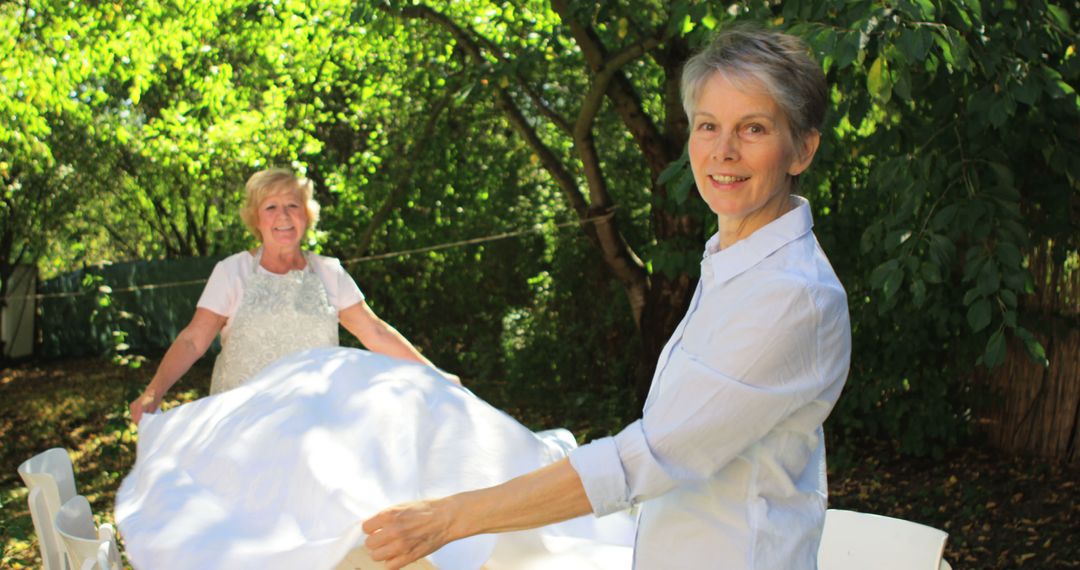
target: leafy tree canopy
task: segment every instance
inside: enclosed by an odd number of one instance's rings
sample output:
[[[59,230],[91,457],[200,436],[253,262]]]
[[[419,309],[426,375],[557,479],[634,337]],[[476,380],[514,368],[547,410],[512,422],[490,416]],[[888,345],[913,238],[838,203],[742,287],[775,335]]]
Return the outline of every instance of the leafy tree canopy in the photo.
[[[691,0],[457,2],[234,0],[199,2],[72,3],[27,0],[0,4],[0,97],[1,253],[5,267],[29,260],[55,272],[92,260],[222,254],[252,244],[235,218],[245,177],[266,165],[289,165],[315,179],[324,214],[310,247],[339,256],[395,323],[477,376],[506,377],[509,388],[561,394],[577,384],[585,394],[642,392],[660,347],[681,316],[694,284],[701,245],[716,223],[698,199],[683,151],[687,128],[677,90],[680,64],[718,29],[740,22],[781,29],[807,39],[828,75],[833,103],[819,156],[801,186],[815,208],[816,232],[849,292],[856,344],[850,386],[837,415],[841,431],[898,435],[910,451],[929,452],[961,435],[974,417],[973,367],[1001,364],[1009,338],[1024,342],[1032,358],[1047,359],[1030,306],[1031,295],[1058,287],[1054,278],[1032,270],[1032,259],[1046,251],[1059,273],[1075,270],[1080,206],[1080,112],[1075,1],[899,0],[891,2],[802,0],[719,3]],[[375,261],[359,261],[363,256],[536,228],[522,237]],[[556,227],[577,219],[581,228]]]

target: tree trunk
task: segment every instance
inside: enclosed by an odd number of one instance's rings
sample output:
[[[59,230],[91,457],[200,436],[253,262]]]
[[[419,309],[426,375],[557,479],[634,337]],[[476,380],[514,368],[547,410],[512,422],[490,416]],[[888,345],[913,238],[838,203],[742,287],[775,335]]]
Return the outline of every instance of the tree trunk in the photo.
[[[1071,463],[1080,462],[1080,352],[1080,326],[1059,317],[1039,327],[1044,332],[1036,332],[1035,336],[1045,346],[1050,366],[1045,368],[1031,359],[1021,342],[1010,342],[1006,364],[993,371],[989,378],[995,399],[988,418],[988,435],[995,446],[1007,452],[1018,454],[1030,454]]]
[[[1030,454],[1071,463],[1080,463],[1080,318],[1080,270],[1065,271],[1062,264],[1053,261],[1049,245],[1032,251],[1029,267],[1037,283],[1046,284],[1026,301],[1026,313],[1031,317],[1025,325],[1044,346],[1050,366],[1044,367],[1030,359],[1022,343],[1015,339],[1010,343],[1005,364],[993,370],[988,377],[994,400],[986,419],[988,436],[995,446],[1012,453]]]

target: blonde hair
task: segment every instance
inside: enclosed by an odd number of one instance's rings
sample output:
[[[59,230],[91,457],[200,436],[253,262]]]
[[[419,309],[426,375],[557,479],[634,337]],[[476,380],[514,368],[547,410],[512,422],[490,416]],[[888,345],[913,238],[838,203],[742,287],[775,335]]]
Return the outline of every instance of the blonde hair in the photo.
[[[262,243],[263,238],[258,228],[258,208],[265,199],[271,196],[284,193],[294,193],[300,197],[304,205],[307,218],[307,225],[304,232],[312,230],[318,221],[320,207],[313,197],[313,183],[307,178],[298,177],[290,170],[282,168],[273,168],[256,172],[248,180],[245,185],[246,197],[245,203],[240,212],[241,219],[258,241]]]

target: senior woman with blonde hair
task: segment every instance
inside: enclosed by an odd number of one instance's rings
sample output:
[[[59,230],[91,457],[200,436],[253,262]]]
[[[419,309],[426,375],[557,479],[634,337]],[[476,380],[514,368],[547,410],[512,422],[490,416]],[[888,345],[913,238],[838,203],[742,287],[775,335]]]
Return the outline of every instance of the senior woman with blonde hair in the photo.
[[[246,199],[239,215],[261,245],[253,250],[237,253],[217,263],[198,302],[194,317],[171,345],[146,389],[130,406],[133,421],[138,423],[143,413],[157,410],[165,393],[203,355],[220,332],[222,349],[215,363],[210,391],[214,395],[240,386],[267,365],[285,355],[305,349],[338,345],[338,325],[342,326],[372,351],[433,366],[404,336],[382,320],[368,306],[361,291],[337,259],[306,252],[301,247],[304,238],[318,220],[319,206],[313,198],[313,183],[285,169],[270,169],[257,172],[246,182]],[[458,382],[457,376],[439,372],[452,381]]]
[[[685,316],[662,351],[642,417],[614,436],[597,440],[572,451],[567,458],[498,486],[390,507],[362,523],[371,555],[393,570],[464,537],[535,527],[592,512],[601,517],[640,504],[634,559],[635,569],[703,568],[792,570],[815,568],[827,497],[823,426],[846,381],[850,356],[850,329],[845,292],[813,234],[809,203],[795,194],[798,178],[810,165],[818,147],[827,101],[826,78],[802,41],[779,32],[737,29],[722,33],[685,64],[681,90],[690,125],[688,152],[698,191],[718,219],[719,231],[706,242],[700,280]]]

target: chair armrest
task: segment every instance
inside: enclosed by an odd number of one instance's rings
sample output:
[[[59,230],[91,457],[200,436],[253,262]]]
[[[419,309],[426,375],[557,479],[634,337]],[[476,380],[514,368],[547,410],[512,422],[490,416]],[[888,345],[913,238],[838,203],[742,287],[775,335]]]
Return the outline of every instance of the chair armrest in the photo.
[[[98,529],[98,536],[99,540],[111,542],[115,542],[115,529],[112,524],[108,523],[103,523]]]

